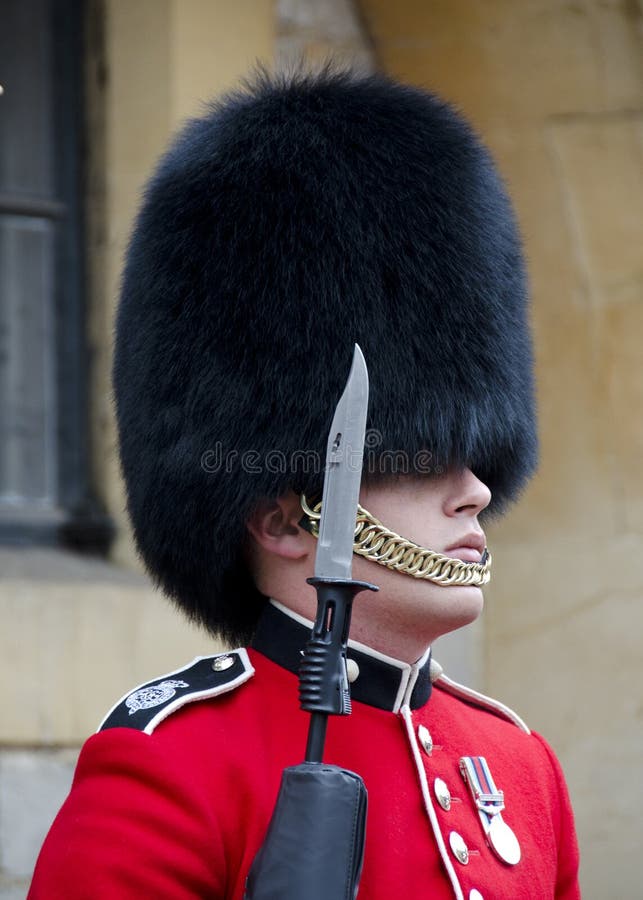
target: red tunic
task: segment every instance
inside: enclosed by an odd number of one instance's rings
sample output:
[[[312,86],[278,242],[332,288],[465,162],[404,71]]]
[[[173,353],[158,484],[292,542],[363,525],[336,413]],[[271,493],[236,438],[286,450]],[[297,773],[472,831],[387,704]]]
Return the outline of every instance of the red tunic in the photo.
[[[125,727],[110,728],[90,738],[82,750],[71,792],[51,829],[40,855],[29,896],[30,900],[117,900],[221,898],[241,900],[248,868],[262,842],[275,802],[283,768],[302,761],[309,717],[298,709],[296,675],[251,649],[254,676],[226,694],[183,705],[157,725],[151,734]],[[330,720],[325,760],[358,772],[366,783],[369,801],[365,858],[359,900],[390,900],[394,898],[517,900],[524,898],[571,900],[580,896],[577,881],[578,855],[571,808],[560,767],[544,739],[443,689],[439,678],[426,705],[413,711],[407,707],[397,713],[354,701],[352,717]],[[497,787],[505,792],[505,820],[520,841],[522,859],[514,867],[499,860],[487,846],[480,818],[459,771],[460,756],[485,756]],[[457,831],[469,850],[468,863],[460,862],[450,848],[449,835]],[[433,785],[438,776],[450,790],[452,801],[447,811],[436,802]],[[429,730],[434,745],[429,754],[415,737],[420,724]]]

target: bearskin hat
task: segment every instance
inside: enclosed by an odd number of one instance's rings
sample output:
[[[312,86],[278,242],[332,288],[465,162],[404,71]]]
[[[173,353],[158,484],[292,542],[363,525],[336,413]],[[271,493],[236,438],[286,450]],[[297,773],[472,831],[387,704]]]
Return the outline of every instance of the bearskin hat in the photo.
[[[251,636],[264,599],[253,589],[243,562],[247,520],[259,499],[277,497],[292,489],[313,493],[321,488],[327,431],[349,370],[354,342],[360,343],[368,365],[371,385],[365,478],[386,477],[394,468],[431,475],[428,463],[469,466],[493,491],[492,509],[498,511],[517,495],[535,467],[537,449],[525,272],[515,219],[505,189],[488,151],[460,115],[438,97],[379,75],[366,77],[328,69],[317,75],[259,76],[243,90],[216,102],[180,132],[149,181],[127,253],[117,324],[114,376],[121,459],[137,546],[152,576],[191,616],[234,642]]]

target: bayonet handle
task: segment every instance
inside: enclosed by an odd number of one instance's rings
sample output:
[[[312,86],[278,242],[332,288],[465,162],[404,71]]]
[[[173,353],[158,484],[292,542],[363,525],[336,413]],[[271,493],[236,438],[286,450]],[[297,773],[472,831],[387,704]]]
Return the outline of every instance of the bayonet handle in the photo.
[[[299,673],[300,679],[300,704],[302,709],[313,714],[310,727],[306,761],[321,761],[325,734],[325,720],[328,715],[349,715],[351,711],[350,693],[346,665],[346,652],[354,597],[363,590],[379,590],[374,584],[348,579],[314,577],[307,580],[317,590],[317,614],[311,637],[305,648]]]

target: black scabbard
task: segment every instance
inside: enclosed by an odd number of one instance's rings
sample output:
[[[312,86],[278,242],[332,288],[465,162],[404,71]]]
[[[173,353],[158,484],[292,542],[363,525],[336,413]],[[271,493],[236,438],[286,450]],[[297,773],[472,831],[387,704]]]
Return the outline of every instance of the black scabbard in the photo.
[[[254,860],[247,879],[244,900],[328,900],[332,898],[352,900],[356,897],[362,866],[366,823],[367,793],[362,779],[353,772],[321,763],[304,763],[284,770],[279,795],[264,843]]]

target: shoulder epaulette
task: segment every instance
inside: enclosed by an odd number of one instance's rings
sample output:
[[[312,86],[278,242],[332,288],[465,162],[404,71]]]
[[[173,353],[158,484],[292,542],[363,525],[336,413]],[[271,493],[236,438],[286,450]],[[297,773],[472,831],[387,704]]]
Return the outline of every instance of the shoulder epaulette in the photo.
[[[462,700],[494,714],[514,724],[524,732],[530,734],[530,729],[522,719],[512,710],[504,704],[473,689],[454,681],[445,675],[440,665],[432,659],[431,664],[431,679],[433,686],[442,690]]]
[[[98,731],[119,727],[131,728],[151,735],[158,724],[178,709],[189,703],[218,696],[234,689],[252,677],[254,672],[246,650],[242,648],[222,654],[198,657],[184,667],[166,674],[137,687],[122,697],[109,712],[100,725]]]

